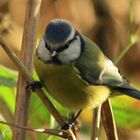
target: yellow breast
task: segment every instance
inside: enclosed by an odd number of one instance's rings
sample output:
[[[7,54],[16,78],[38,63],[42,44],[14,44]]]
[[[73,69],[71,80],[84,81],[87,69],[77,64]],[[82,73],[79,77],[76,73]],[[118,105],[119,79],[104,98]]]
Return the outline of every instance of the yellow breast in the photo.
[[[83,80],[81,78],[78,74],[78,70],[74,69],[72,65],[60,65],[46,64],[41,61],[36,57],[35,58],[35,68],[38,75],[41,81],[42,80],[44,82],[45,86],[48,90],[51,95],[52,96],[59,102],[63,105],[71,109],[72,110],[77,110],[81,109],[86,108],[96,107],[105,101],[108,97],[110,93],[110,90],[105,86],[90,85]]]

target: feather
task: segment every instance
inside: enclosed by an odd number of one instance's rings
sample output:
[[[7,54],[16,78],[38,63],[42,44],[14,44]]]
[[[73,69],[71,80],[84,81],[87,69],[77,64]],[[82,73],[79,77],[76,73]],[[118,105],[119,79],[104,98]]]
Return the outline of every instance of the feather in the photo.
[[[137,90],[132,88],[119,87],[115,87],[115,91],[116,90],[127,95],[137,99],[140,99],[140,91]]]
[[[85,37],[84,37],[86,44],[85,49],[83,53],[79,59],[74,65],[79,72],[81,78],[91,85],[105,85],[109,87],[114,91],[114,90],[118,91],[127,95],[135,98],[140,99],[140,91],[137,90],[131,87],[130,83],[121,75],[118,69],[112,62],[112,61],[107,58],[101,51],[98,46],[91,41]]]

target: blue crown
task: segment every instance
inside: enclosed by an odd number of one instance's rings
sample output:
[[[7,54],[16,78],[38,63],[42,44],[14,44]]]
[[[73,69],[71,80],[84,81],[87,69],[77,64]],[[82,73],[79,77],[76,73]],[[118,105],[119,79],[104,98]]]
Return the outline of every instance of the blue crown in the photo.
[[[65,42],[66,38],[67,39],[71,32],[72,28],[69,22],[65,20],[61,19],[53,19],[55,20],[51,20],[48,25],[46,29],[45,34],[46,41],[50,42],[51,43],[58,44],[56,43],[61,43]]]

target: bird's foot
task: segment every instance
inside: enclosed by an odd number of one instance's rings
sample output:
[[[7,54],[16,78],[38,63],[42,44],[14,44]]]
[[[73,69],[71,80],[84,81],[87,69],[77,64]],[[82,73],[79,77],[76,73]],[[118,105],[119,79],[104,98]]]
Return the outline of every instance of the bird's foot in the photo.
[[[66,122],[61,128],[62,129],[66,131],[70,129],[71,127],[72,129],[72,124]]]
[[[44,87],[43,86],[41,82],[39,81],[33,81],[27,85],[26,88],[26,89],[30,89],[34,90],[40,88]]]
[[[76,115],[76,117],[73,113],[70,119],[69,118],[69,122],[67,122],[60,128],[62,129],[68,131],[66,130],[70,129],[74,126],[75,126],[76,123],[77,125],[77,119],[82,111],[81,109]]]
[[[73,118],[70,118],[69,122],[65,122],[65,124],[60,128],[62,129],[67,131],[67,130],[72,128],[76,123],[77,119],[74,118],[76,117],[71,117]]]

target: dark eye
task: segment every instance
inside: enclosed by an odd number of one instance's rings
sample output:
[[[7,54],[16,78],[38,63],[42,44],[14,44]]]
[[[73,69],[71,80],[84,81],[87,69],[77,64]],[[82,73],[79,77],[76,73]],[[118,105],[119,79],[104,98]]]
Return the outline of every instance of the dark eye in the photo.
[[[74,41],[76,39],[76,35],[74,38],[68,41],[65,45],[66,46],[61,47],[57,49],[57,52],[60,52],[68,48],[69,48],[69,46],[73,40]]]
[[[73,37],[75,38],[73,38],[66,43],[65,45],[55,49],[57,50],[55,51],[60,52],[68,48],[71,42],[75,40],[76,38],[76,36]],[[45,42],[45,46],[50,52],[52,50],[47,44],[46,40]]]
[[[57,52],[60,52],[68,48],[69,47],[69,43],[66,43],[65,46],[61,47],[57,49]]]
[[[45,40],[45,46],[50,52],[51,50],[51,49],[47,44]]]

